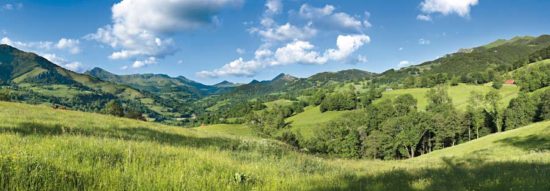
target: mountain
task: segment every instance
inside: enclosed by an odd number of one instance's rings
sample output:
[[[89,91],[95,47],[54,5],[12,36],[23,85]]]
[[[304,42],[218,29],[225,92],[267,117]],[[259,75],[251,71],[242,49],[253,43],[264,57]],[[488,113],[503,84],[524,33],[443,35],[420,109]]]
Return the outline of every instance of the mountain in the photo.
[[[330,81],[340,82],[351,81],[363,80],[367,78],[377,75],[373,73],[356,69],[348,69],[350,70],[345,70],[337,72],[324,72],[316,74],[308,78],[309,81],[325,82]]]
[[[291,75],[285,74],[286,73],[281,73],[271,80],[272,82],[275,81],[284,81],[289,82],[293,81],[298,80],[298,78]]]
[[[105,81],[113,82],[114,83],[127,85],[132,87],[138,89],[161,95],[172,95],[170,97],[174,96],[179,99],[192,98],[198,98],[218,92],[221,88],[214,86],[210,86],[190,80],[182,76],[176,77],[172,77],[162,74],[143,74],[121,75],[117,75],[97,67],[84,73],[96,77]]]
[[[221,82],[214,85],[212,86],[219,88],[229,88],[236,87],[240,85],[241,85],[241,84],[229,82],[229,81],[228,81],[225,80]]]
[[[446,74],[450,76],[455,76],[463,79],[472,78],[467,75],[475,75],[476,72],[480,73],[490,70],[504,72],[510,71],[523,65],[529,62],[529,56],[534,53],[546,47],[550,46],[550,35],[542,35],[538,37],[523,36],[525,37],[516,37],[509,40],[498,40],[486,45],[468,49],[462,49],[455,53],[449,54],[432,61],[428,61],[418,65],[402,68],[398,70],[391,69],[381,74],[377,80],[383,82],[396,82],[410,76],[425,76],[441,74]]]
[[[151,93],[125,85],[105,81],[89,75],[77,73],[63,68],[34,53],[25,52],[7,45],[0,45],[0,84],[10,85],[21,101],[35,103],[59,104],[69,108],[87,111],[99,111],[104,108],[105,103],[111,100],[115,100],[137,108],[148,115],[150,118],[163,119],[170,117],[177,117],[192,109],[181,109],[180,106],[174,104],[169,100],[164,99]],[[106,78],[113,76],[109,72],[95,69],[93,73]]]

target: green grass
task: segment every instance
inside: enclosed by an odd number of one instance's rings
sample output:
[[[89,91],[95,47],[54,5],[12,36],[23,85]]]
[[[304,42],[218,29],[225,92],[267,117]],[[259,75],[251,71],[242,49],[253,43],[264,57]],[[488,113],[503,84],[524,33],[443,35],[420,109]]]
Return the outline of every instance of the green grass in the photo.
[[[478,140],[439,151],[410,160],[394,161],[327,159],[301,153],[280,142],[248,136],[250,132],[237,125],[219,125],[188,129],[88,113],[52,109],[48,107],[13,103],[0,102],[0,190],[550,190],[550,166],[549,141],[550,122],[539,123],[515,130],[484,137]],[[310,114],[304,119],[321,120],[324,114]],[[312,113],[316,108],[307,108]]]
[[[287,123],[290,123],[292,130],[301,134],[304,138],[308,138],[314,135],[314,131],[322,124],[336,119],[351,111],[328,111],[321,114],[319,107],[314,107],[310,106],[305,108],[304,107],[304,112],[298,114],[287,119],[286,120]]]
[[[280,99],[272,101],[268,102],[266,102],[263,104],[267,106],[267,108],[272,108],[277,105],[282,106],[288,106],[292,104],[293,102],[294,101],[283,99]]]
[[[472,91],[476,91],[481,92],[485,94],[493,89],[489,84],[483,85],[474,85],[460,84],[457,86],[452,86],[448,88],[448,92],[453,101],[454,106],[461,110],[465,110],[467,106],[467,102],[469,98]],[[424,111],[428,103],[427,101],[426,94],[430,88],[412,88],[410,89],[400,89],[391,91],[387,91],[383,92],[383,97],[374,102],[377,103],[388,99],[392,99],[400,95],[406,94],[410,94],[417,99],[418,103],[418,108]],[[502,97],[500,102],[502,107],[506,107],[510,100],[518,96],[519,90],[518,86],[512,85],[505,85],[498,91]]]
[[[205,132],[211,134],[226,135],[230,135],[238,137],[256,137],[256,133],[250,128],[245,125],[241,124],[215,124],[217,125],[213,125],[203,126],[194,128],[192,129],[201,132]]]

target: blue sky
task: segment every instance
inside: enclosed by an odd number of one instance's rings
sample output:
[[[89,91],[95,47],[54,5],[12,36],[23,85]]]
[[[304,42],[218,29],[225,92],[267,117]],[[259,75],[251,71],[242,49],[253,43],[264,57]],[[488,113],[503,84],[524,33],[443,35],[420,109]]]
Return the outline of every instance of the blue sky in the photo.
[[[542,0],[350,0],[343,1],[263,0],[121,0],[114,1],[66,0],[0,0],[0,37],[3,42],[27,51],[33,51],[64,67],[77,71],[100,67],[118,74],[147,73],[162,73],[174,76],[183,76],[208,84],[212,84],[224,80],[239,82],[270,79],[282,72],[301,77],[306,77],[319,72],[355,68],[376,72],[431,60],[462,48],[474,47],[491,42],[497,39],[528,35],[536,36],[550,33],[550,1]]]

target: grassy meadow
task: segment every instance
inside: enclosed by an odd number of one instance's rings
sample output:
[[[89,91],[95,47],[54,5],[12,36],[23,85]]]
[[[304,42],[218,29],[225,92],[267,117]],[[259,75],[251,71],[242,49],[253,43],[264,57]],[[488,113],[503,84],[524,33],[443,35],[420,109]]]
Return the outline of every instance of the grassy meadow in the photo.
[[[7,190],[550,190],[550,166],[550,122],[544,122],[502,133],[492,135],[447,149],[434,152],[411,160],[393,161],[333,159],[301,153],[280,142],[258,138],[246,127],[235,125],[218,125],[187,129],[96,114],[52,109],[46,106],[32,106],[24,104],[0,102],[0,190]],[[309,114],[316,121],[327,117],[319,118]],[[306,112],[319,111],[310,107]]]
[[[468,103],[467,102],[470,96],[472,91],[477,91],[485,94],[493,89],[490,84],[482,85],[476,85],[460,84],[456,86],[449,86],[448,91],[449,95],[452,99],[454,106],[459,109],[464,110],[466,109]],[[407,94],[411,94],[418,102],[418,109],[424,110],[428,104],[426,94],[429,90],[429,88],[412,88],[410,89],[400,89],[389,91],[383,92],[383,97],[374,102],[377,103],[388,99],[392,99],[400,95]],[[518,96],[519,91],[519,87],[512,85],[505,85],[498,91],[502,97],[500,101],[502,107],[506,107],[510,100]]]

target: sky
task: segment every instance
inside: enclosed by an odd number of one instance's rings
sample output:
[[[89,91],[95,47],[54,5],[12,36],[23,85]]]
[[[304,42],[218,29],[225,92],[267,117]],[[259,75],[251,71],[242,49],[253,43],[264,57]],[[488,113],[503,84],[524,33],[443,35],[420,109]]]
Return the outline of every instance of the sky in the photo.
[[[500,39],[509,39],[517,36],[550,34],[550,1],[546,0],[325,0],[306,1],[302,0],[82,0],[0,0],[0,43],[11,45],[26,51],[32,51],[65,68],[79,72],[100,67],[116,74],[157,73],[186,77],[206,84],[214,84],[223,80],[244,83],[254,80],[270,80],[281,72],[303,78],[320,72],[358,69],[375,72],[412,65],[435,59],[463,48],[475,47]]]

